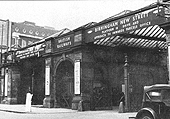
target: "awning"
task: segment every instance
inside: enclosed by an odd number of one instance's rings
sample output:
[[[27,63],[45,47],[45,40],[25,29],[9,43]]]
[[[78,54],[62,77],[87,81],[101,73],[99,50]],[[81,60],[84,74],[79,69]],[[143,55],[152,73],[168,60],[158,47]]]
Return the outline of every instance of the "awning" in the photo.
[[[153,26],[151,26],[146,28],[135,30],[137,31],[133,31],[127,34],[128,33],[120,34],[108,37],[94,41],[93,44],[107,46],[113,47],[120,46],[136,47],[141,48],[147,48],[152,49],[156,48],[161,49],[165,49],[167,48],[166,41],[166,37],[165,30],[164,30],[157,25]]]
[[[97,45],[107,46],[112,47],[123,46],[134,47],[143,48],[156,49],[154,48],[161,49],[165,49],[167,48],[165,31],[160,25],[169,21],[164,15],[166,10],[164,7],[157,5],[159,4],[156,4],[143,8],[136,11],[130,11],[126,14],[115,17],[112,17],[108,19],[102,21],[88,28],[86,28],[85,33],[85,42],[87,43],[91,43]]]

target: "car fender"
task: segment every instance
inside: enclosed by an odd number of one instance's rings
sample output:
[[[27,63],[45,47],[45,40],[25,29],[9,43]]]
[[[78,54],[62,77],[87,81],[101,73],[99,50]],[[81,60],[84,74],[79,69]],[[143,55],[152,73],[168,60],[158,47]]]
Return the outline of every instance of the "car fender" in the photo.
[[[135,119],[138,119],[139,116],[143,114],[141,113],[146,113],[147,112],[151,114],[154,118],[155,119],[160,119],[156,113],[152,108],[141,108],[143,109],[139,110],[137,114]]]

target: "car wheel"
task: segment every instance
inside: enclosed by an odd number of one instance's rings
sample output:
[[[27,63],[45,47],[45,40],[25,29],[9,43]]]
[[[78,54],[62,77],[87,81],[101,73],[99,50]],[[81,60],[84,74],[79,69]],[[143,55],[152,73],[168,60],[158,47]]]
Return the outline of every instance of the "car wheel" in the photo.
[[[143,113],[139,119],[154,119],[152,115],[147,113],[144,113],[144,115]]]

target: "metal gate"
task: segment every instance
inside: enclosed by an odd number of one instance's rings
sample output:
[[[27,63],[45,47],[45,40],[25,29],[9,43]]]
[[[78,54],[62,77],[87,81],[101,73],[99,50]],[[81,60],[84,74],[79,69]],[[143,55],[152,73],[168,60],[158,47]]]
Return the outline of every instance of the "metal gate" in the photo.
[[[57,106],[63,108],[71,108],[72,101],[73,95],[74,94],[73,91],[74,81],[73,74],[74,68],[71,62],[69,61],[64,61],[62,62],[61,62],[57,69],[56,74],[55,84],[56,88],[55,93]]]

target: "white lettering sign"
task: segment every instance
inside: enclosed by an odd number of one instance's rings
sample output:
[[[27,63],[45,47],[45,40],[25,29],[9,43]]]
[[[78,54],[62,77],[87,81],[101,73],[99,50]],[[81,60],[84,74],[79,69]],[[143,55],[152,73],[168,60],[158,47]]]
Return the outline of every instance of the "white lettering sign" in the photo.
[[[6,73],[5,76],[5,96],[7,96],[8,92],[8,73]]]
[[[45,95],[50,95],[50,67],[46,67],[45,72]]]
[[[74,65],[75,65],[74,68],[74,93],[76,94],[80,94],[80,61],[76,61]]]

